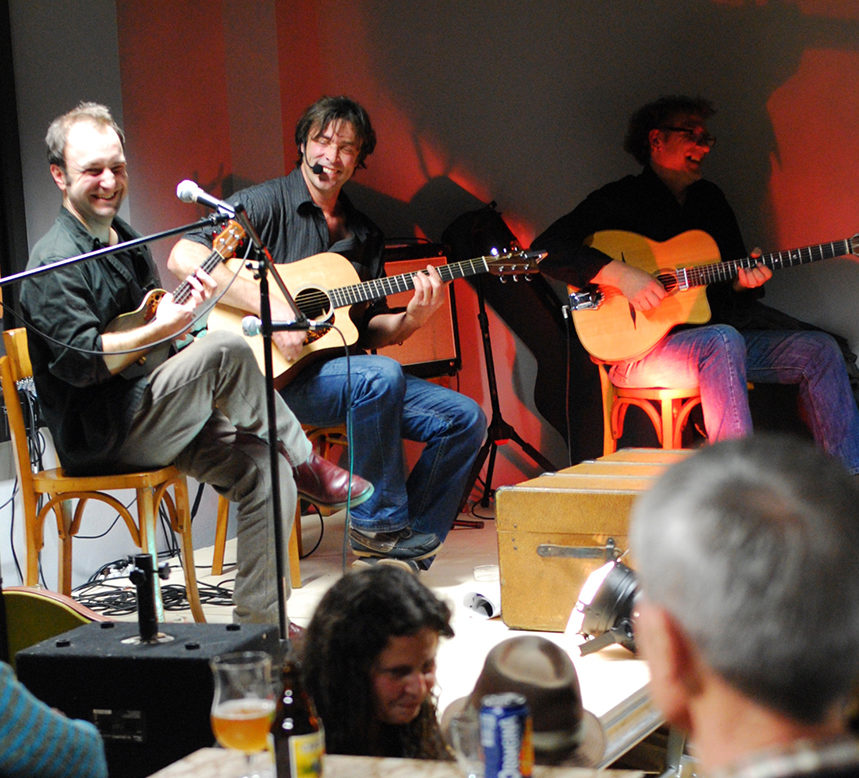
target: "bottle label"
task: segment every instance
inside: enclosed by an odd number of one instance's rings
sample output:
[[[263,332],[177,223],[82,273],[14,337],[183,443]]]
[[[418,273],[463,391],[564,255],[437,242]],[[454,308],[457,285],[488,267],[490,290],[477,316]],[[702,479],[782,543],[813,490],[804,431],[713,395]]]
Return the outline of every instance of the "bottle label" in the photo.
[[[291,735],[288,742],[291,778],[319,778],[322,774],[322,762],[325,750],[324,732],[321,730],[303,735]]]

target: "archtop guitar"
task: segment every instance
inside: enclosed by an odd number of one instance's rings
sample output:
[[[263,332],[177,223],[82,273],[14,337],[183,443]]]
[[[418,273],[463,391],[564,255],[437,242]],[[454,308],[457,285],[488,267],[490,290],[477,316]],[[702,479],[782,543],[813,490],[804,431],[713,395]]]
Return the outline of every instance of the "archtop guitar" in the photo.
[[[585,240],[587,244],[620,261],[646,271],[662,284],[668,293],[657,307],[645,312],[638,311],[615,287],[593,285],[580,289],[569,287],[570,301],[575,328],[583,347],[592,355],[603,361],[614,362],[639,358],[647,353],[674,327],[684,324],[700,324],[709,321],[711,314],[706,295],[706,285],[736,279],[740,268],[749,268],[759,263],[773,270],[800,265],[859,252],[859,234],[840,240],[729,261],[720,261],[719,249],[712,237],[703,231],[691,230],[663,242],[654,241],[635,233],[624,231],[600,231]]]

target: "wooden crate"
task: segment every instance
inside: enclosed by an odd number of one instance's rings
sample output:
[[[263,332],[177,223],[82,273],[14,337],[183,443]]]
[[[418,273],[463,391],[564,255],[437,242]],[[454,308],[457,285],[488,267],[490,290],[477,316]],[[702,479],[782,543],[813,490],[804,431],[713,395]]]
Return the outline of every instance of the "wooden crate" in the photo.
[[[629,513],[633,502],[666,467],[689,454],[687,450],[623,449],[609,455],[508,487],[500,487],[496,493],[496,525],[498,538],[502,620],[513,629],[563,631],[583,585],[589,574],[606,562],[606,545],[611,544],[623,551],[627,549]],[[569,548],[587,556],[569,557]]]

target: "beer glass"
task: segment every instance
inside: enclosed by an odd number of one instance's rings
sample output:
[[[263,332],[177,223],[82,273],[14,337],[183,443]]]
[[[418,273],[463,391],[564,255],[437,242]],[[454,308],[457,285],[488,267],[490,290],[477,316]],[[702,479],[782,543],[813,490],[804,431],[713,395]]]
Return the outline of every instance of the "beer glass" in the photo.
[[[214,679],[215,687],[211,710],[211,727],[218,742],[223,748],[239,750],[245,754],[245,773],[241,778],[263,778],[253,767],[253,756],[268,749],[268,738],[274,714],[275,704],[271,675],[271,658],[263,651],[244,651],[214,657],[210,662]]]

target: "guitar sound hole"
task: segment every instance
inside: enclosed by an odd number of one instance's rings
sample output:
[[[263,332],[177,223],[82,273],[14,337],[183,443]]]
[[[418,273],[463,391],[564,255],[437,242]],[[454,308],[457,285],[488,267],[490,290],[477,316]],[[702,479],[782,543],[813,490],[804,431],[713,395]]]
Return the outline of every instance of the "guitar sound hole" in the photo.
[[[676,277],[673,273],[667,272],[661,272],[656,275],[656,280],[658,280],[666,290],[670,294],[676,291],[678,285]]]
[[[328,296],[324,291],[318,289],[310,288],[301,291],[295,297],[296,302],[300,310],[310,319],[314,321],[325,321],[330,316],[331,310],[330,300]]]

